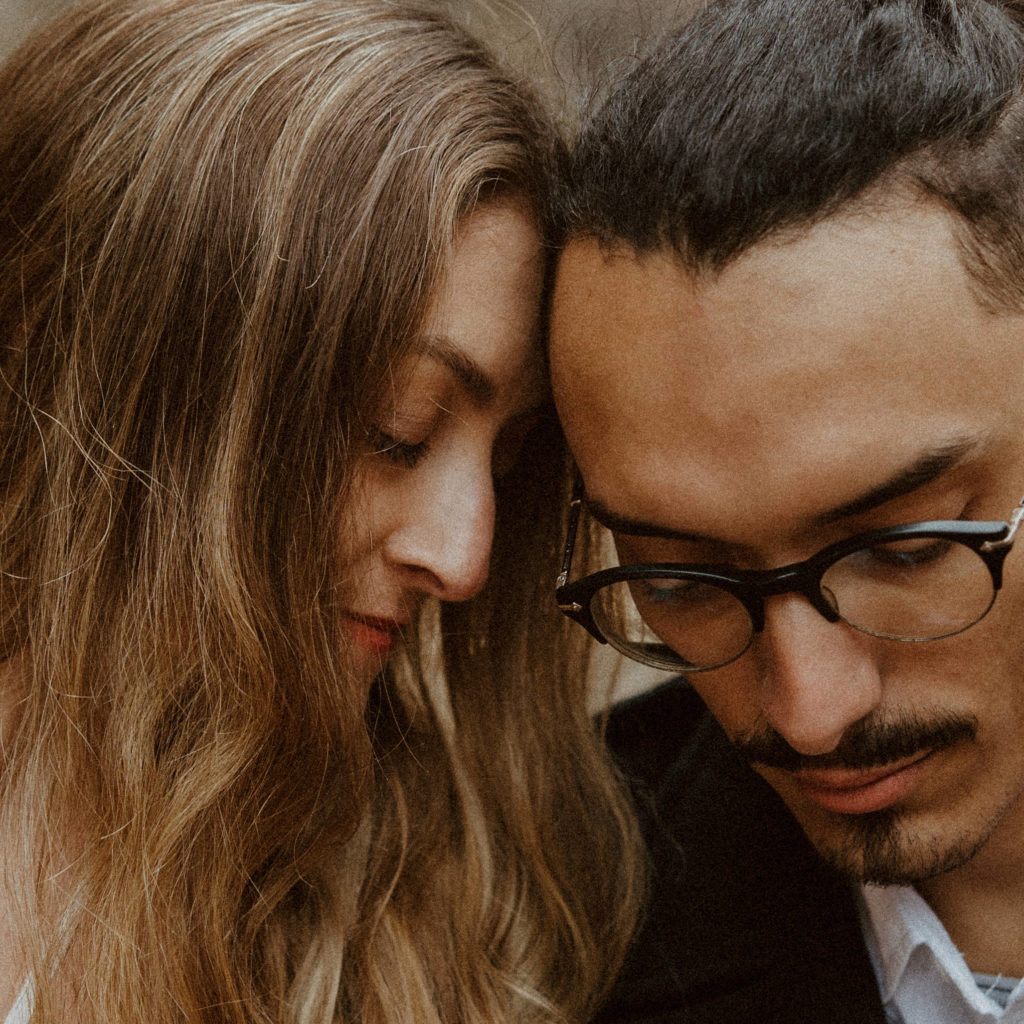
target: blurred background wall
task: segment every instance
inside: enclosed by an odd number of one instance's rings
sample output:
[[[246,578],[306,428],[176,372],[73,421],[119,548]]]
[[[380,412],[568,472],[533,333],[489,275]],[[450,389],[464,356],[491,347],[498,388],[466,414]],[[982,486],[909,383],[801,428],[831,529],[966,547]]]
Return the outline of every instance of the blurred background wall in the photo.
[[[0,59],[7,54],[22,37],[30,31],[33,25],[43,23],[65,5],[65,0],[0,0]]]

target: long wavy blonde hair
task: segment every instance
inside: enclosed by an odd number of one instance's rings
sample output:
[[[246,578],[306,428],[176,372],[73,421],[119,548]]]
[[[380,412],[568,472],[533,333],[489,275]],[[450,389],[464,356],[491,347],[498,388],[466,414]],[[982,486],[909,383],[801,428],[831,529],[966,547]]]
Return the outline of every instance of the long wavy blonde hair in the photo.
[[[343,568],[352,461],[441,280],[459,226],[476,205],[507,193],[539,205],[553,139],[532,100],[443,18],[384,0],[86,0],[19,50],[0,73],[0,452],[0,659],[6,664],[1,830],[35,984],[35,1021],[132,1022],[472,1022],[580,1020],[588,1014],[617,967],[636,912],[635,828],[587,713],[580,647],[549,605],[566,489],[564,447],[552,418],[531,435],[522,462],[501,483],[491,582],[474,602],[424,613],[420,639],[367,696],[349,677],[335,603]]]

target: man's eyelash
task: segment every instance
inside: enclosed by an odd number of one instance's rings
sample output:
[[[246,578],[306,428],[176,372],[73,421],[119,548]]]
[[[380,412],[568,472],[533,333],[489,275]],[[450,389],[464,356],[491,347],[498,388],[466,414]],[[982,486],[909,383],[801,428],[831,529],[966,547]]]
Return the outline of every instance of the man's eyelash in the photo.
[[[375,428],[370,439],[376,454],[380,454],[394,464],[409,469],[414,469],[429,450],[429,442],[425,440],[417,443],[404,442],[387,433],[379,428]]]

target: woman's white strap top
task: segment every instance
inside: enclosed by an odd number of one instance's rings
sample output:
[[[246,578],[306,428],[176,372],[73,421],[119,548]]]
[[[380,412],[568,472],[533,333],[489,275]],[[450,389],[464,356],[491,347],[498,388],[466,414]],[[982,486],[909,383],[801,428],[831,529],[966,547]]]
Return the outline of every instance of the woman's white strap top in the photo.
[[[31,983],[27,979],[5,1019],[3,1024],[29,1024],[31,1015]]]

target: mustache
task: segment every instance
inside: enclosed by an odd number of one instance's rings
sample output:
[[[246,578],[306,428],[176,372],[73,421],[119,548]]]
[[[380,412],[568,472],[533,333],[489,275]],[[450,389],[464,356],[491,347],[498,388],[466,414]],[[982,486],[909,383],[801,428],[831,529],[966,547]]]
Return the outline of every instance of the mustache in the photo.
[[[793,772],[809,769],[868,769],[882,766],[928,750],[945,748],[965,740],[974,740],[979,724],[973,716],[951,714],[926,720],[907,718],[875,723],[866,718],[849,726],[834,750],[825,755],[802,755],[771,727],[734,739],[733,743],[738,752],[753,766],[771,767]]]

